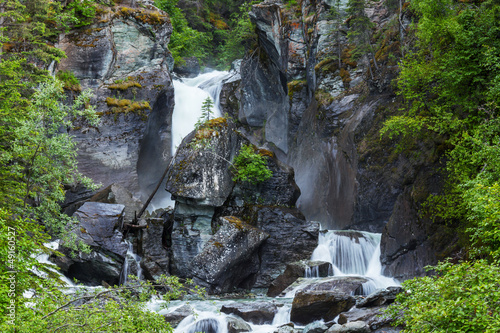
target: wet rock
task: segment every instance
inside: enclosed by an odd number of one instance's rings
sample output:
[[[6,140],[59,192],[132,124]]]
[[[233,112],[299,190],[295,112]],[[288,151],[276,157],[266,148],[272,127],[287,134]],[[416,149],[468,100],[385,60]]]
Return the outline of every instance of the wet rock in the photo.
[[[328,291],[333,290],[349,294],[359,294],[362,289],[363,284],[369,281],[365,278],[353,276],[335,276],[319,279],[310,279],[300,278],[286,289],[285,289],[284,293],[287,293],[300,286],[302,291]]]
[[[307,324],[317,320],[323,320],[328,321],[333,320],[336,316],[342,312],[348,311],[355,304],[355,300],[351,295],[339,291],[323,290],[324,291],[311,290],[303,291],[298,291],[293,300],[290,318],[293,322],[300,324]]]
[[[294,323],[287,323],[289,324],[282,325],[278,327],[279,328],[272,333],[300,333],[303,331],[300,329],[296,329],[293,324]]]
[[[223,305],[220,311],[227,314],[234,314],[240,317],[244,320],[251,323],[260,325],[265,324],[271,324],[275,315],[278,311],[276,304],[269,302],[246,302],[242,303],[234,302],[229,304]]]
[[[109,204],[93,202],[87,202],[75,212],[74,216],[79,220],[79,225],[73,232],[82,240],[90,246],[103,249],[124,257],[127,251],[127,245],[122,242],[122,233],[116,229],[121,225],[125,206],[118,204]]]
[[[366,323],[362,321],[355,321],[357,322],[352,322],[342,325],[336,324],[329,328],[326,332],[329,333],[369,333],[370,329]]]
[[[122,240],[123,234],[116,229],[121,225],[124,210],[124,206],[119,204],[111,204],[92,202],[87,202],[81,206],[75,214],[79,222],[73,231],[77,238],[77,241],[81,241],[90,246],[92,252],[88,253],[79,252],[75,255],[70,255],[72,251],[68,248],[63,246],[58,250],[63,253],[66,257],[54,257],[50,259],[57,264],[65,275],[72,279],[74,278],[88,285],[101,285],[103,281],[110,285],[118,284],[128,246]]]
[[[358,300],[355,306],[359,308],[366,307],[371,307],[384,305],[388,305],[393,303],[398,293],[402,292],[402,287],[389,287],[386,289],[379,290],[365,297]]]
[[[297,209],[293,208],[255,206],[249,209],[250,219],[257,227],[270,235],[270,236],[263,244],[260,250],[261,266],[260,272],[256,278],[255,287],[269,287],[270,283],[278,277],[284,270],[288,263],[304,259],[310,257],[317,245],[317,239],[319,232],[319,224],[306,221]]]
[[[238,317],[237,317],[230,316],[226,317],[228,333],[236,333],[247,332],[251,332],[252,330],[251,326],[242,319]]]
[[[305,326],[302,332],[305,333],[323,333],[328,330],[329,327],[324,324],[321,322],[315,322]]]
[[[132,193],[122,186],[118,184],[113,184],[101,190],[92,196],[88,201],[94,202],[98,202],[116,204],[121,204],[125,206],[124,212],[123,223],[132,223],[137,213],[139,212],[143,205],[141,201],[134,197],[133,197]]]
[[[140,245],[141,251],[140,251],[142,258],[141,263],[142,269],[143,267],[145,277],[152,280],[158,279],[162,274],[169,275],[169,266],[170,260],[168,252],[166,248],[164,232],[165,234],[166,225],[171,224],[171,221],[166,221],[161,218],[148,218],[146,224],[147,222],[148,227],[142,230],[140,234]]]
[[[165,313],[163,315],[164,317],[166,322],[170,323],[170,324],[173,328],[177,327],[180,322],[185,318],[189,316],[194,314],[194,312],[190,305],[184,305],[171,312]]]
[[[361,321],[365,322],[372,330],[378,329],[382,327],[389,327],[393,320],[391,318],[385,317],[383,311],[386,307],[375,307],[371,308],[354,308],[347,312],[341,313],[339,316],[338,322],[340,325],[352,322]]]
[[[219,229],[206,244],[201,253],[196,256],[190,264],[195,283],[206,287],[209,293],[218,293],[229,292],[252,274],[255,274],[258,270],[258,265],[253,267],[249,263],[254,262],[258,262],[257,251],[261,243],[269,237],[268,234],[250,225],[235,217],[230,216],[221,218],[221,225]]]
[[[173,71],[177,74],[182,77],[192,78],[197,76],[200,72],[200,67],[198,59],[195,57],[190,57],[186,58],[183,58],[184,63],[182,64],[175,64]]]
[[[318,272],[318,277],[324,277],[328,276],[329,270],[331,268],[331,264],[327,262],[315,261],[317,262],[307,261],[301,261],[297,262],[291,263],[286,266],[284,273],[279,276],[272,282],[267,292],[267,296],[271,297],[275,297],[277,296],[290,285],[298,279],[298,278],[305,277],[307,268],[308,269]]]

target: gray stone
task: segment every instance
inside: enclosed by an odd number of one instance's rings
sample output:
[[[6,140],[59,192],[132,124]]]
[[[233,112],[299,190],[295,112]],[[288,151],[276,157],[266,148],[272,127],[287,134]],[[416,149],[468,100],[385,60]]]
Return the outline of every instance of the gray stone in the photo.
[[[314,322],[305,326],[302,332],[303,333],[323,333],[328,330],[329,327],[324,324],[321,322]]]
[[[160,218],[148,218],[146,224],[147,222],[148,228],[142,229],[140,243],[142,259],[141,265],[144,270],[145,277],[152,280],[158,279],[162,274],[167,275],[170,273],[169,268],[170,259],[164,241],[165,224],[170,222]]]
[[[285,289],[283,293],[286,293],[294,289],[299,286],[301,286],[300,290],[307,291],[325,291],[334,290],[345,293],[354,295],[361,293],[363,284],[368,281],[366,278],[353,276],[334,276],[318,279],[310,279],[300,278],[286,289]]]
[[[360,298],[355,305],[359,308],[364,307],[371,307],[376,306],[387,305],[393,303],[398,293],[402,292],[402,287],[389,287],[386,289],[382,289],[375,292],[363,298]]]
[[[366,323],[361,321],[356,321],[358,322],[352,322],[342,325],[336,324],[329,328],[326,332],[329,333],[369,333],[370,329]]]
[[[371,308],[354,308],[347,312],[341,313],[338,319],[338,323],[342,325],[351,322],[362,321],[368,324],[369,328],[373,330],[378,329],[382,327],[389,327],[393,320],[385,315],[383,310],[387,307],[373,307]]]
[[[351,295],[338,291],[325,290],[321,291],[314,291],[310,290],[306,291],[301,290],[297,292],[294,298],[290,315],[291,322],[292,321],[299,324],[308,324],[314,321],[323,319],[323,320],[328,321],[332,320],[341,313],[349,310],[355,304],[355,300]]]
[[[219,229],[204,247],[202,252],[195,257],[190,264],[192,268],[192,275],[196,284],[206,287],[209,293],[221,293],[231,291],[251,275],[257,273],[258,267],[253,267],[248,263],[258,261],[258,255],[257,250],[262,242],[267,239],[269,235],[235,217],[225,217],[221,218],[221,225]]]
[[[181,321],[185,318],[189,316],[194,314],[194,312],[190,305],[184,305],[171,312],[164,313],[163,315],[165,319],[165,321],[169,323],[173,327],[171,328],[176,328]]]
[[[240,317],[244,320],[251,323],[260,325],[265,324],[271,324],[275,315],[279,311],[275,303],[269,302],[259,301],[261,302],[243,302],[245,303],[233,302],[222,306],[220,311],[227,314],[234,314]]]
[[[247,332],[251,332],[252,330],[251,326],[242,319],[236,316],[230,316],[226,317],[228,333],[236,333]]]
[[[121,225],[124,209],[124,205],[116,204],[109,204],[93,202],[87,202],[76,211],[75,215],[79,221],[79,225],[73,232],[87,244],[94,247],[99,247],[103,249],[114,253],[124,258],[128,248],[126,244],[122,242],[122,233],[115,229]]]
[[[277,296],[290,285],[298,279],[298,278],[305,277],[307,269],[317,270],[319,274],[319,277],[324,277],[328,276],[329,271],[331,267],[331,264],[327,262],[314,261],[301,261],[297,262],[291,263],[286,266],[284,273],[277,277],[271,284],[268,289],[267,296],[271,297],[275,297]]]
[[[293,323],[288,323],[290,324],[285,324],[278,327],[279,328],[272,333],[300,333],[303,331],[300,329],[298,329],[294,327]]]

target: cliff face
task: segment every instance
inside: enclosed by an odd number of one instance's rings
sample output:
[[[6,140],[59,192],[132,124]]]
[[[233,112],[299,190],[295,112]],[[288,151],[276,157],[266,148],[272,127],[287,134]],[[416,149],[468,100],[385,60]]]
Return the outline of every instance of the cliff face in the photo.
[[[171,139],[170,135],[171,119],[174,104],[172,83],[169,71],[173,61],[167,47],[172,29],[168,16],[146,1],[124,1],[113,7],[100,6],[93,24],[70,32],[60,39],[59,47],[66,52],[67,58],[57,65],[56,71],[72,71],[80,81],[83,89],[89,88],[93,90],[95,96],[92,102],[101,116],[101,123],[95,128],[83,123],[72,133],[78,142],[79,153],[78,157],[79,171],[105,186],[115,183],[123,185],[137,196],[141,193],[149,194],[150,189],[161,175],[170,157]]]
[[[429,193],[435,192],[441,183],[441,177],[436,172],[439,157],[435,154],[421,154],[432,159],[395,153],[393,143],[386,139],[381,140],[378,132],[384,121],[404,106],[393,90],[392,81],[398,74],[397,60],[401,57],[401,39],[409,22],[408,13],[389,6],[385,1],[367,4],[365,12],[374,26],[371,39],[374,49],[373,53],[359,59],[352,57],[353,48],[346,36],[352,27],[345,11],[345,4],[341,5],[342,24],[338,25],[330,13],[331,5],[328,1],[302,1],[297,7],[271,0],[254,5],[250,15],[257,28],[259,44],[241,64],[240,81],[233,80],[223,88],[222,107],[240,120],[241,128],[255,143],[265,146],[294,168],[296,181],[302,192],[297,205],[309,221],[319,221],[325,229],[357,229],[383,233],[382,258],[388,274],[403,279],[424,273],[423,267],[436,261],[449,253],[448,242],[453,242],[453,233],[443,226],[433,226],[429,219],[422,218],[416,212]],[[426,153],[433,147],[419,147]],[[406,232],[397,232],[402,227]]]

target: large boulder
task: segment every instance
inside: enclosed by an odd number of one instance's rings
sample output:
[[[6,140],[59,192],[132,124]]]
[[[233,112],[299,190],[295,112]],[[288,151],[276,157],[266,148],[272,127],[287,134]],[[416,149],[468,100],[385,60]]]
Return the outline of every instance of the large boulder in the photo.
[[[265,324],[271,324],[275,315],[279,311],[275,303],[262,301],[260,302],[233,302],[222,306],[220,311],[227,314],[234,314],[240,317],[244,320],[251,323],[260,325]]]
[[[209,293],[220,293],[227,292],[238,286],[249,277],[257,273],[259,269],[258,249],[262,242],[266,240],[270,235],[254,227],[235,217],[230,216],[221,218],[221,225],[219,229],[204,247],[202,252],[195,257],[191,263],[192,273],[196,284],[206,287]]]
[[[128,245],[122,241],[123,235],[118,229],[122,223],[124,209],[124,205],[92,202],[87,202],[74,214],[77,218],[79,222],[74,228],[73,233],[76,237],[76,242],[81,241],[90,247],[91,253],[78,252],[76,256],[71,254],[72,251],[68,248],[63,246],[58,250],[66,255],[63,257],[53,257],[52,259],[61,269],[63,273],[72,279],[74,278],[85,284],[92,285],[101,285],[103,281],[111,286],[119,283],[125,257],[128,249]]]
[[[164,317],[166,322],[170,324],[173,328],[176,328],[181,321],[187,317],[194,314],[194,311],[191,306],[190,306],[186,304],[170,312],[164,313],[163,316]]]
[[[365,322],[361,321],[356,321],[354,322],[350,322],[342,325],[338,324],[336,324],[330,327],[326,332],[327,333],[370,333],[371,331],[367,324]]]
[[[251,326],[242,319],[236,316],[228,316],[227,318],[226,316],[227,327],[228,333],[234,333],[251,332],[252,330]]]
[[[285,295],[286,294],[294,290],[311,291],[329,291],[334,290],[345,293],[355,295],[360,295],[363,290],[363,284],[369,281],[368,279],[362,277],[352,276],[335,276],[331,277],[317,279],[309,279],[301,278],[297,279],[294,283],[284,290]]]
[[[317,320],[323,320],[328,321],[332,320],[341,313],[347,311],[355,305],[355,298],[349,294],[337,291],[324,291],[299,291],[295,296],[292,305],[290,316],[291,321],[300,324],[308,324]]]
[[[267,150],[255,148],[257,153],[265,158],[268,167],[272,172],[272,177],[258,184],[252,184],[233,181],[231,164],[243,144],[250,145],[249,140],[236,130],[232,122],[224,118],[217,118],[209,121],[204,125],[184,138],[167,173],[166,187],[176,201],[173,227],[170,235],[172,258],[171,266],[172,273],[184,277],[196,277],[213,292],[227,291],[236,286],[247,288],[256,287],[267,287],[277,276],[283,272],[287,263],[309,258],[317,244],[319,224],[307,222],[297,209],[293,207],[300,193],[295,183],[293,170],[279,161],[273,153]],[[248,257],[246,278],[242,280],[236,277],[239,273],[235,272],[234,279],[228,279],[221,266],[216,268],[206,260],[199,260],[218,252],[216,245],[223,243],[215,233],[221,228],[220,217],[233,216],[259,229],[268,235],[266,241],[258,244],[247,244],[250,249],[239,248],[238,256]],[[223,226],[221,230],[226,231],[227,226]],[[230,258],[236,262],[241,259]]]

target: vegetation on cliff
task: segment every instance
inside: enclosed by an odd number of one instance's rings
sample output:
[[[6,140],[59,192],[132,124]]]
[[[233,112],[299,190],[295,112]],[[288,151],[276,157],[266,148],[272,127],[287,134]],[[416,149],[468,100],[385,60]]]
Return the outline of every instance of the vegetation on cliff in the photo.
[[[500,99],[500,8],[497,1],[413,0],[410,5],[418,19],[412,27],[416,40],[412,50],[406,54],[401,64],[401,72],[397,81],[400,95],[405,99],[408,108],[403,115],[389,119],[382,130],[382,134],[399,140],[399,149],[404,150],[404,145],[411,137],[443,143],[435,149],[444,150],[446,185],[442,192],[430,196],[427,200],[425,213],[442,220],[464,233],[469,239],[461,262],[457,265],[442,263],[435,268],[436,276],[416,280],[405,283],[408,292],[399,297],[395,312],[402,311],[403,317],[398,323],[406,323],[408,332],[496,332],[500,324],[500,310],[498,288],[500,277],[498,273],[500,261],[500,207],[499,203],[500,149],[500,123],[498,119]]]
[[[168,332],[172,330],[160,315],[143,309],[143,300],[156,291],[149,285],[140,286],[132,293],[125,287],[104,289],[98,291],[69,293],[52,268],[38,261],[37,255],[53,253],[44,244],[54,237],[62,238],[67,246],[84,251],[88,248],[76,243],[69,231],[74,220],[62,213],[59,205],[65,198],[64,185],[82,182],[91,188],[91,182],[76,171],[76,144],[69,134],[75,120],[83,118],[94,125],[98,120],[90,103],[91,91],[82,91],[78,81],[70,72],[62,72],[54,79],[46,69],[53,62],[59,62],[66,54],[54,46],[61,32],[90,23],[94,17],[96,4],[89,0],[64,3],[45,0],[0,0],[0,235],[0,332],[42,332],[123,331],[132,332],[147,331]],[[174,297],[180,295],[178,280],[168,278],[163,283],[173,287]],[[63,88],[72,92],[66,94]]]

